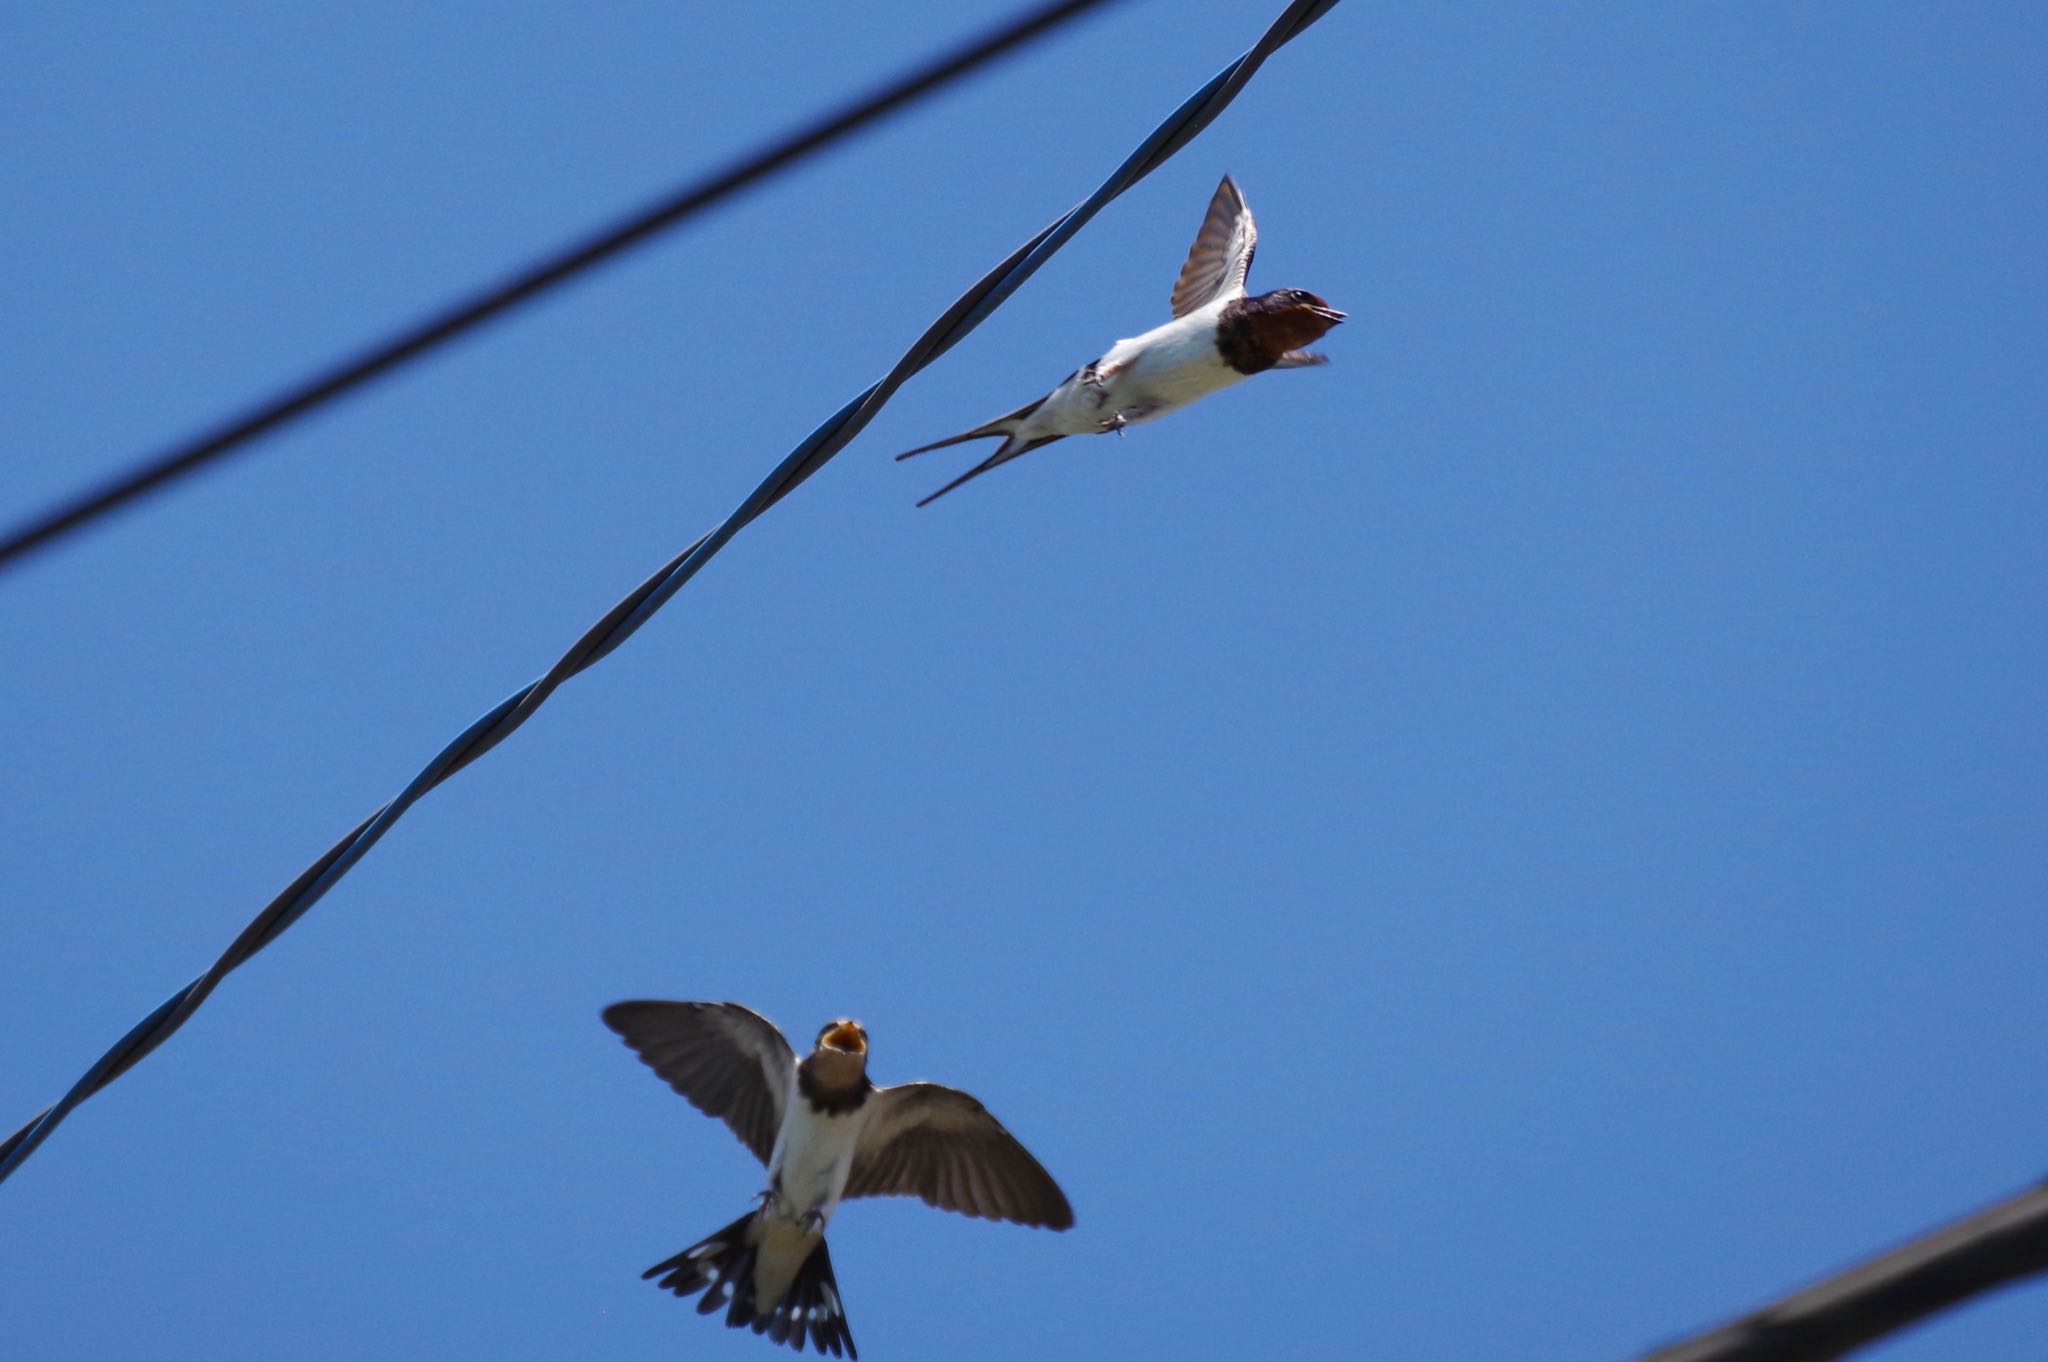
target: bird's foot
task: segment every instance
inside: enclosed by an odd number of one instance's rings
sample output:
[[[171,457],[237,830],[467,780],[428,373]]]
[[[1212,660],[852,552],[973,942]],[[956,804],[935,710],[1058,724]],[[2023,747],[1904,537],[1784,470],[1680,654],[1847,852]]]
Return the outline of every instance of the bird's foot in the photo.
[[[1121,437],[1128,422],[1122,413],[1118,412],[1113,414],[1099,423],[1099,433],[1114,433]]]
[[[826,1218],[820,1210],[814,1208],[804,1213],[799,1222],[801,1228],[807,1233],[817,1233],[822,1234],[826,1223]]]

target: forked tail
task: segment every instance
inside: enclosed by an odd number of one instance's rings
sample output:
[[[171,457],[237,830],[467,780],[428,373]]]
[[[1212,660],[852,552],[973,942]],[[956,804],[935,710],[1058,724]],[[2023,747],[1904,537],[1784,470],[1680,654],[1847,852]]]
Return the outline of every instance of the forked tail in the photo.
[[[756,1306],[754,1281],[759,1249],[749,1242],[748,1231],[757,1213],[752,1212],[642,1274],[683,1299],[702,1290],[696,1312],[709,1315],[725,1304],[728,1327],[747,1326],[801,1352],[807,1337],[817,1351],[856,1360],[858,1355],[845,1316],[825,1242],[820,1238],[779,1301],[765,1311]]]

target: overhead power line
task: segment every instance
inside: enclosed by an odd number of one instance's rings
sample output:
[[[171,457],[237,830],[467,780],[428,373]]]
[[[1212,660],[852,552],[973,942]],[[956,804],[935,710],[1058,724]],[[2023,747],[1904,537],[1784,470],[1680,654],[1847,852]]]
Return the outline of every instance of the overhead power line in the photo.
[[[180,1027],[226,975],[296,922],[421,796],[512,734],[562,683],[617,648],[677,592],[735,534],[798,486],[857,435],[901,385],[972,331],[1106,205],[1161,165],[1220,114],[1267,58],[1334,7],[1338,0],[1293,0],[1253,47],[1186,100],[1088,198],[1026,241],[954,302],[875,384],[846,403],[800,444],[723,520],[621,600],[541,677],[508,697],[447,745],[400,793],[339,840],[264,908],[205,973],[177,992],[112,1046],[61,1098],[0,1143],[0,1180],[11,1175],[73,1108],[130,1068]]]
[[[1089,198],[1027,241],[959,298],[878,382],[847,403],[792,452],[720,525],[699,538],[612,608],[547,673],[472,723],[395,797],[331,847],[261,912],[210,969],[132,1028],[60,1099],[0,1144],[0,1181],[11,1175],[71,1109],[134,1065],[177,1029],[223,978],[303,915],[418,798],[508,737],[560,684],[614,650],[681,588],[723,544],[818,469],[859,432],[902,383],[965,337],[1105,205],[1163,163],[1217,116],[1267,57],[1333,8],[1337,0],[1294,0],[1253,48],[1188,99]],[[1644,1354],[1637,1362],[1828,1362],[1965,1300],[2048,1269],[2048,1184],[2042,1184],[1796,1291],[1736,1320]],[[477,314],[422,340],[434,323],[413,333],[409,348],[356,375],[250,428],[221,449],[245,441],[647,233],[698,206],[682,197],[554,262],[550,279],[536,272],[501,289]],[[1042,25],[1090,6],[1085,0],[1051,7],[1024,22]],[[0,562],[68,526],[59,526],[25,543],[18,535],[0,550]],[[820,127],[810,134],[814,145],[830,138]]]
[[[808,155],[965,76],[1109,0],[1058,0],[922,65],[886,87],[794,131],[756,153],[708,175],[629,218],[601,229],[495,284],[298,383],[225,423],[140,461],[131,469],[19,526],[0,540],[0,571],[29,552],[199,468],[409,362]]]
[[[2048,1271],[2048,1184],[2041,1184],[1789,1294],[1741,1318],[1647,1354],[1638,1362],[1828,1362],[1937,1312],[2022,1277]]]

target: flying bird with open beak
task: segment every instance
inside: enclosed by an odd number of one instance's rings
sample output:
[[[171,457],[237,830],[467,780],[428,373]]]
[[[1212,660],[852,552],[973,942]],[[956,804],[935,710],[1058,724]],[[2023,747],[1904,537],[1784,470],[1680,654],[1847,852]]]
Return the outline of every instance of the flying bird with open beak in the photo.
[[[1346,317],[1313,293],[1289,288],[1247,297],[1246,281],[1258,238],[1253,218],[1239,186],[1226,174],[1217,189],[1171,295],[1172,320],[1137,337],[1117,341],[1106,354],[1074,372],[1047,395],[973,429],[899,454],[898,460],[978,438],[1002,437],[993,454],[918,502],[919,507],[1004,463],[1068,435],[1120,432],[1126,425],[1152,420],[1208,394],[1269,369],[1327,364],[1327,357],[1301,348],[1319,339]]]
[[[975,1098],[956,1089],[922,1081],[878,1088],[867,1075],[868,1037],[859,1023],[841,1018],[822,1027],[809,1054],[800,1061],[775,1024],[736,1002],[626,1001],[605,1008],[602,1019],[659,1075],[705,1115],[719,1117],[767,1167],[767,1182],[755,1210],[642,1274],[683,1298],[701,1291],[700,1315],[726,1306],[729,1327],[747,1326],[801,1352],[807,1337],[818,1352],[857,1358],[823,1234],[842,1197],[915,1194],[929,1204],[973,1216],[1062,1230],[1074,1224],[1069,1203],[1050,1175]]]

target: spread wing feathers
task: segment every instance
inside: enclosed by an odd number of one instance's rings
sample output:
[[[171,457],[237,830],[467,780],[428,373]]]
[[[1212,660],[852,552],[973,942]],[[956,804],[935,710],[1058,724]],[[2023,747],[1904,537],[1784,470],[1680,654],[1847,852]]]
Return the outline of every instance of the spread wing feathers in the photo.
[[[1256,226],[1245,199],[1233,180],[1227,174],[1218,186],[1171,296],[1172,315],[1178,318],[1221,298],[1243,295],[1256,244]]]
[[[1041,397],[1017,409],[970,430],[903,452],[893,457],[898,461],[923,453],[979,438],[995,436],[1009,437],[1026,417],[1043,405],[1047,397]]]
[[[916,507],[921,507],[970,480],[1024,454],[1065,437],[1056,433],[1018,444],[1014,439],[1008,440],[987,458],[915,503]]]
[[[876,1105],[856,1149],[844,1196],[915,1195],[932,1205],[973,1216],[1065,1230],[1073,1224],[1073,1213],[1062,1191],[1035,1158],[971,1095],[945,1086],[919,1082],[880,1089],[871,1100]]]
[[[1273,367],[1280,368],[1310,367],[1321,365],[1326,365],[1330,362],[1328,356],[1321,353],[1301,350],[1291,350],[1280,354]]]
[[[771,1022],[738,1003],[629,1001],[607,1007],[601,1017],[652,1069],[704,1114],[722,1119],[765,1166],[772,1153],[795,1060],[788,1042]]]

